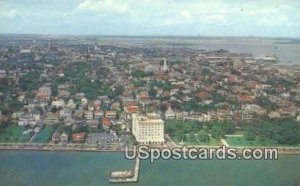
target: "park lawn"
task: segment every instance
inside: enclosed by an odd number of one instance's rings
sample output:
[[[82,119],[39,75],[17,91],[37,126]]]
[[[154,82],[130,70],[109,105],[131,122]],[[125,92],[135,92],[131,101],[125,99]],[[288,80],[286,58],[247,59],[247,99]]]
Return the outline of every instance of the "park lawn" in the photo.
[[[295,145],[281,144],[277,144],[276,142],[269,140],[261,141],[257,139],[252,141],[248,140],[245,139],[245,137],[239,136],[227,136],[225,140],[226,140],[230,147],[231,146],[267,146],[265,147],[270,146],[287,147],[300,147],[300,144]]]
[[[26,133],[28,134],[22,134],[19,140],[20,143],[25,143],[29,141],[31,137],[30,133]]]
[[[32,142],[37,143],[46,143],[50,141],[52,137],[52,134],[55,132],[56,128],[57,127],[51,126],[47,126],[43,129],[37,134],[36,135],[33,139]]]
[[[237,130],[233,132],[232,135],[244,135],[245,132],[242,130]]]
[[[17,125],[11,125],[1,131],[0,134],[0,142],[5,143],[12,143],[27,142],[29,140],[30,136],[29,134],[28,135],[23,135],[22,133],[25,131],[25,128]],[[29,139],[28,136],[29,135]]]
[[[187,137],[186,141],[183,141],[185,145],[192,146],[219,146],[220,144],[220,140],[218,139],[212,138],[210,135],[209,140],[208,142],[204,142],[200,141],[197,135],[195,135],[195,139],[196,139],[195,141],[191,141],[191,139],[190,134],[186,134],[186,139]],[[181,142],[177,142],[177,144],[179,143]]]
[[[221,145],[221,143],[219,139],[212,138],[210,135],[210,139],[209,142],[203,142],[199,141],[198,145],[209,146],[217,146]]]
[[[229,146],[255,146],[255,141],[251,141],[247,140],[243,137],[237,136],[227,136],[225,139]]]

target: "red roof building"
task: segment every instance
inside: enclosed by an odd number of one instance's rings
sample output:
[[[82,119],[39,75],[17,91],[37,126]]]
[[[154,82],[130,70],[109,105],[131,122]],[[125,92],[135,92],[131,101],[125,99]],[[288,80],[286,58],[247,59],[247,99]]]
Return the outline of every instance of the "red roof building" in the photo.
[[[104,129],[109,129],[111,126],[111,121],[108,117],[104,117],[102,120],[102,125]]]
[[[201,91],[197,93],[197,96],[203,100],[206,100],[210,98],[212,96],[206,91]]]
[[[131,113],[137,113],[139,111],[139,107],[137,106],[126,106],[128,107],[124,107],[125,112],[133,114]]]
[[[245,102],[253,102],[251,103],[255,102],[255,97],[254,96],[246,95],[239,95],[238,97],[238,101]]]
[[[86,133],[84,132],[80,132],[82,133],[76,133],[72,134],[72,141],[74,142],[78,142],[79,143],[84,142],[86,135]]]

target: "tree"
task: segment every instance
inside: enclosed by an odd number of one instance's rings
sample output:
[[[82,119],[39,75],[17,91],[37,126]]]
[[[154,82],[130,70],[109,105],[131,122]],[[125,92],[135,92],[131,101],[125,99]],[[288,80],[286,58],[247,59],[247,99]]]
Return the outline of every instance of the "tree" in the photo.
[[[141,87],[145,85],[146,83],[146,82],[142,80],[137,80],[139,81],[134,81],[133,84],[135,87]]]
[[[235,130],[235,124],[231,122],[225,122],[221,124],[223,129],[224,129],[225,133],[228,134],[233,133]]]
[[[71,134],[72,133],[72,129],[71,126],[61,125],[58,127],[58,131],[61,133],[66,132],[64,133]]]
[[[259,97],[256,99],[257,103],[266,109],[269,110],[272,108],[272,104],[268,97],[264,96],[263,97]]]
[[[191,133],[190,136],[190,141],[192,142],[196,142],[196,137],[194,133]]]
[[[279,144],[289,144],[291,145],[300,143],[300,126],[299,122],[292,120],[294,119],[288,118],[283,118],[285,119],[266,120],[259,123],[253,123],[246,126],[244,126],[245,133],[245,137],[249,140],[253,140],[257,138],[261,141],[269,140],[274,141]]]
[[[74,131],[73,129],[73,133],[87,132],[88,131],[88,127],[85,125],[82,125],[78,126]]]
[[[276,130],[276,134],[274,135],[274,139],[280,144],[295,144],[300,143],[300,124],[293,120],[289,119],[287,120],[279,120],[277,124],[278,126]]]
[[[219,125],[216,125],[212,128],[211,133],[212,137],[215,138],[223,138],[225,134],[226,134],[224,129]]]
[[[246,140],[250,140],[251,141],[255,140],[256,137],[254,133],[252,132],[246,131],[248,132],[245,132],[244,136]]]
[[[224,102],[225,100],[225,96],[223,96],[215,92],[212,93],[213,100],[215,103]]]
[[[153,74],[153,72],[146,72],[142,70],[134,70],[131,74],[133,77],[138,78],[143,78],[148,76],[152,76]]]
[[[149,95],[152,99],[155,98],[157,93],[155,89],[154,88],[150,88],[150,90],[148,92]]]
[[[19,82],[19,85],[22,90],[27,91],[31,91],[37,89],[39,86],[39,80],[40,74],[37,72],[33,71],[28,73],[22,77],[21,78]]]
[[[203,131],[201,131],[198,133],[198,137],[201,142],[209,142],[210,139],[208,134]]]
[[[117,85],[114,90],[113,92],[112,90],[112,94],[109,94],[108,97],[115,100],[118,100],[119,96],[123,93],[124,89],[123,86],[119,85]]]

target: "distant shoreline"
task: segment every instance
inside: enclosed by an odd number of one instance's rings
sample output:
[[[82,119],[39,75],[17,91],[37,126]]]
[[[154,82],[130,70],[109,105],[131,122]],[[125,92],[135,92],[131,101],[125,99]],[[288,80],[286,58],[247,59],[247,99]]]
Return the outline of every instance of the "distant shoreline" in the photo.
[[[58,34],[54,34],[34,33],[0,33],[0,36],[17,36],[15,35],[24,36],[51,36],[51,37],[55,36],[60,37],[64,36],[77,37],[102,37],[129,38],[230,38],[240,38],[259,39],[278,39],[282,40],[289,39],[300,39],[300,37],[294,37],[274,36],[247,36],[237,36],[229,35],[225,36],[219,35],[115,35],[95,34],[62,34],[64,33]]]

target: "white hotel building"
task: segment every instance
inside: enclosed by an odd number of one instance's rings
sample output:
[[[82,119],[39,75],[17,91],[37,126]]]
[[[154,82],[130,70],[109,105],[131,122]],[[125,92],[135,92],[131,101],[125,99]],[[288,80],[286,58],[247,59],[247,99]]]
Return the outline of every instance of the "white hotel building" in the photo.
[[[137,142],[140,144],[163,144],[164,142],[164,122],[160,117],[158,114],[148,114],[144,115],[138,114],[133,114],[132,117],[132,132],[135,137]]]

